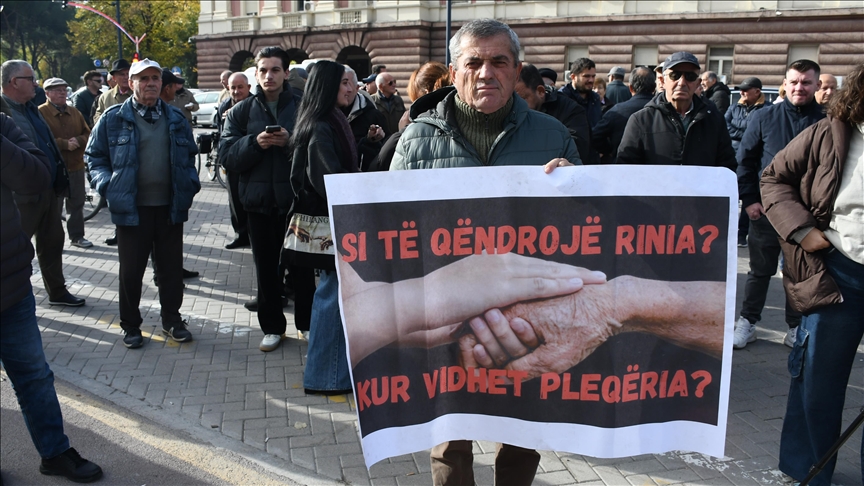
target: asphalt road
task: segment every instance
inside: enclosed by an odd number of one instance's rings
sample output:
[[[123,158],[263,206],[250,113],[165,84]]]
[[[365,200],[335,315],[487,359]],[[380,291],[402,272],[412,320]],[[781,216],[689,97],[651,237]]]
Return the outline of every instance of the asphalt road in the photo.
[[[235,484],[245,485],[298,484],[260,464],[249,460],[231,451],[202,442],[181,431],[173,430],[117,406],[70,384],[56,380],[56,387],[64,417],[65,430],[72,444],[82,456],[98,464],[103,468],[104,476],[98,484],[151,486],[158,485],[202,485]],[[39,457],[31,441],[7,375],[3,371],[0,375],[0,470],[4,486],[73,484],[63,478],[44,476],[38,472]]]

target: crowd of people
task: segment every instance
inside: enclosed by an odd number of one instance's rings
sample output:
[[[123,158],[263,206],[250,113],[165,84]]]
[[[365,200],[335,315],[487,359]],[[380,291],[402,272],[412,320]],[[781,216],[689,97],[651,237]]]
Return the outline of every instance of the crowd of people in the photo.
[[[558,88],[556,70],[520,62],[520,40],[507,25],[489,18],[468,22],[450,39],[451,66],[431,61],[414,70],[408,82],[409,108],[398,92],[398,80],[380,64],[363,80],[350,67],[322,59],[306,69],[292,66],[281,47],[265,47],[255,55],[255,90],[246,74],[223,71],[218,111],[219,157],[227,175],[233,239],[226,249],[252,248],[258,295],[245,305],[258,313],[262,353],[279,349],[288,325],[283,308],[289,296],[295,301],[294,320],[300,338],[309,340],[304,385],[307,394],[352,393],[324,178],[328,174],[436,168],[535,165],[550,173],[557,167],[586,164],[687,165],[724,167],[737,172],[742,207],[737,243],[749,248],[750,262],[740,316],[734,324],[734,349],[753,343],[771,279],[776,273],[782,249],[792,381],[781,443],[780,469],[799,481],[839,435],[846,385],[864,325],[860,318],[864,296],[864,106],[864,65],[856,65],[839,90],[836,79],[810,60],[795,60],[785,72],[783,101],[767,105],[761,80],[752,76],[736,86],[741,100],[731,105],[730,89],[715,72],[705,71],[693,53],[676,51],[658,66],[637,66],[630,72],[616,65],[603,80],[591,58],[571,62],[568,82]],[[116,232],[120,270],[118,301],[123,344],[131,350],[145,345],[139,306],[145,268],[151,259],[159,291],[163,333],[177,343],[194,339],[179,311],[183,298],[183,279],[198,274],[182,268],[183,225],[200,186],[190,114],[198,107],[178,77],[149,58],[133,64],[115,60],[106,80],[112,88],[101,95],[102,74],[90,70],[67,104],[67,81],[54,77],[42,83],[48,100],[36,107],[34,69],[22,60],[2,64],[3,234],[2,357],[42,460],[41,471],[83,482],[99,479],[102,469],[79,456],[64,436],[51,373],[42,351],[29,279],[32,236],[50,305],[81,306],[85,301],[67,292],[62,271],[63,232],[60,209],[65,201],[70,245],[89,249],[81,216],[87,163],[92,186],[106,200]],[[431,459],[434,484],[473,484],[471,441],[452,441],[433,448]],[[538,452],[502,443],[496,458],[495,477],[513,484],[531,484],[540,459]],[[810,484],[830,485],[833,461]],[[478,341],[495,347],[486,335]],[[487,362],[481,348],[476,361]]]

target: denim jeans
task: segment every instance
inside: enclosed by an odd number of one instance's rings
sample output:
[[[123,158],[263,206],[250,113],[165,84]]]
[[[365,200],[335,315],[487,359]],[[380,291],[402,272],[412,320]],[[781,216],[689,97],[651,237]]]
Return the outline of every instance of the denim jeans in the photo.
[[[18,303],[0,313],[0,359],[10,379],[32,440],[40,456],[45,459],[56,457],[70,448],[69,441],[64,432],[62,415],[54,386],[54,376],[46,361],[35,313],[35,302],[32,291]]]
[[[336,271],[321,270],[319,285],[314,294],[306,366],[304,374],[304,388],[308,390],[323,391],[331,391],[348,390],[352,388],[349,374],[344,331],[342,325],[338,297],[338,281]]]
[[[748,242],[750,261],[750,270],[745,281],[744,296],[740,315],[754,324],[760,320],[762,311],[764,307],[771,278],[776,274],[781,251],[779,236],[765,215],[756,220],[750,220],[750,226]],[[785,320],[790,328],[798,327],[802,315],[792,308],[787,297],[785,309]]]
[[[832,249],[825,258],[828,271],[838,285],[843,297],[842,303],[819,308],[804,316],[797,332],[795,345],[789,357],[789,370],[792,376],[781,437],[779,466],[781,471],[800,481],[808,474],[809,469],[830,449],[841,433],[842,414],[849,377],[864,331],[864,266],[847,258],[838,251]],[[814,486],[826,486],[830,484],[836,461],[836,455],[810,483]],[[864,463],[864,440],[862,440],[862,463]]]

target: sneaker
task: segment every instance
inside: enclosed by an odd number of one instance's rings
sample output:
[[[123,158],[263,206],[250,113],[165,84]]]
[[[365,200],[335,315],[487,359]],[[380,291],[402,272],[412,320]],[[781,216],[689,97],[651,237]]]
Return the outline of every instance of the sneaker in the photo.
[[[795,344],[797,335],[797,331],[798,327],[788,329],[784,339],[784,345],[790,348],[793,348]]]
[[[123,339],[123,345],[130,349],[140,348],[143,344],[143,337],[140,329],[132,329],[134,330],[125,331],[125,335]]]
[[[89,248],[93,246],[91,242],[86,239],[82,237],[71,241],[71,245],[82,248]]]
[[[68,450],[56,457],[48,459],[42,459],[39,469],[43,475],[58,476],[62,476],[74,482],[81,483],[88,483],[98,480],[103,474],[102,469],[97,465],[81,457],[79,453],[73,448],[69,448]]]
[[[177,342],[187,342],[192,340],[192,334],[188,330],[186,321],[181,321],[175,323],[163,324],[163,334]]]
[[[299,331],[298,329],[297,335],[298,339],[304,340],[308,341],[309,337],[309,331]]]
[[[264,352],[269,352],[274,350],[278,348],[281,343],[282,335],[272,334],[266,334],[259,345],[259,349]]]
[[[79,307],[85,305],[85,299],[76,297],[67,291],[63,295],[56,297],[49,297],[49,305],[60,305],[72,307]]]
[[[756,341],[756,328],[755,324],[751,324],[745,317],[739,317],[735,324],[734,330],[733,349],[741,349],[745,348],[747,344]]]

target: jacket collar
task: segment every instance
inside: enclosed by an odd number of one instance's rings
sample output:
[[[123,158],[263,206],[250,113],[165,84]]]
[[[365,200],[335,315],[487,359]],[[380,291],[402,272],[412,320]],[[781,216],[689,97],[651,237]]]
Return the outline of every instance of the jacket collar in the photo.
[[[809,104],[802,106],[797,106],[793,105],[788,96],[782,102],[785,109],[790,112],[803,116],[817,116],[822,114],[824,108],[814,99]]]
[[[654,96],[654,98],[645,106],[648,107],[664,110],[670,113],[673,113],[677,115],[677,112],[672,104],[666,100],[665,92],[661,92]],[[693,105],[690,111],[693,115],[693,118],[704,116],[704,115],[708,110],[708,105],[702,101],[700,97],[694,95],[692,101]]]

